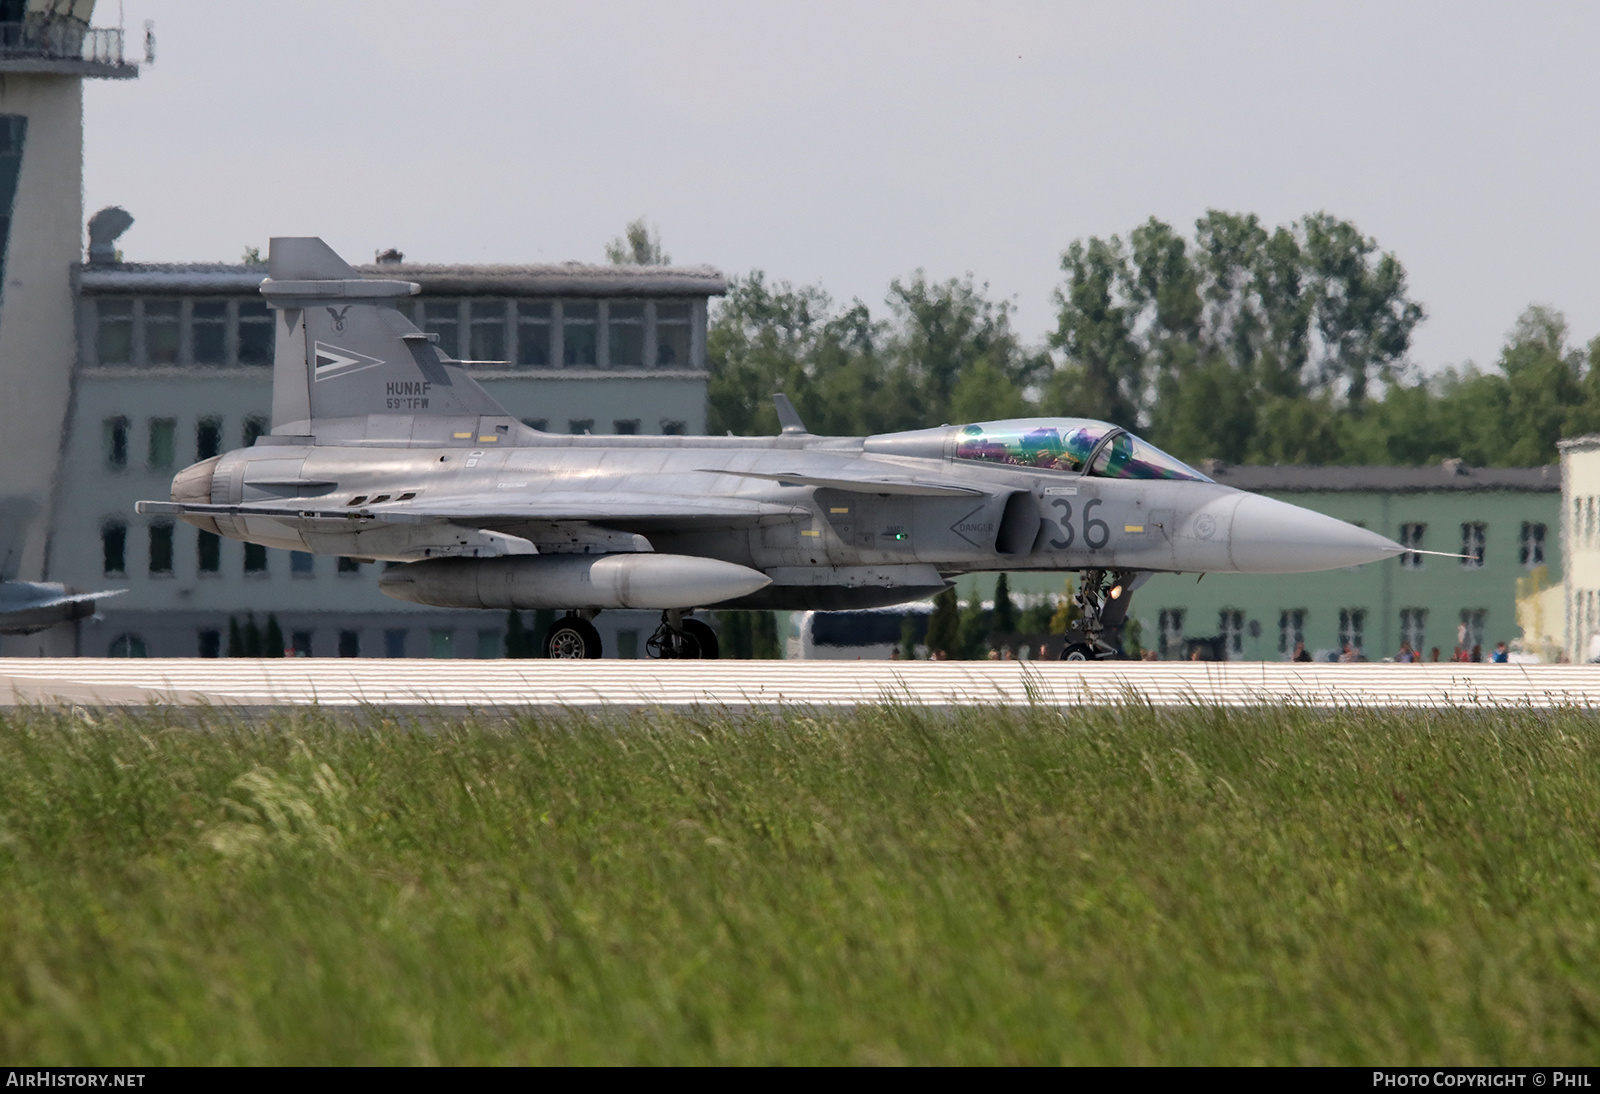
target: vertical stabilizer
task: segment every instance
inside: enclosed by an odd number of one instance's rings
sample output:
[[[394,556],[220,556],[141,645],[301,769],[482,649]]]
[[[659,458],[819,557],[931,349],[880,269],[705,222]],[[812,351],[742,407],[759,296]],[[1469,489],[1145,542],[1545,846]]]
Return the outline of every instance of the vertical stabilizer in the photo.
[[[390,414],[462,416],[505,415],[505,411],[456,363],[440,355],[432,340],[396,309],[394,302],[421,291],[411,282],[363,278],[319,238],[273,238],[270,243],[269,276],[259,290],[278,312],[272,425],[274,433],[311,433],[311,420]]]

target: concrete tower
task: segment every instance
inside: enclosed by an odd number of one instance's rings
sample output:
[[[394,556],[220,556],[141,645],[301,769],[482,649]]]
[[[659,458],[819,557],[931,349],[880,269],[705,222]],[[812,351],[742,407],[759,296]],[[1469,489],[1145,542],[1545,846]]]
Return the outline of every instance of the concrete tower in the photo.
[[[82,81],[86,78],[133,79],[139,68],[123,59],[123,30],[89,26],[96,0],[0,0],[0,579],[42,580],[50,577],[50,514],[54,503],[75,358],[73,268],[81,259],[84,216],[82,190]]]

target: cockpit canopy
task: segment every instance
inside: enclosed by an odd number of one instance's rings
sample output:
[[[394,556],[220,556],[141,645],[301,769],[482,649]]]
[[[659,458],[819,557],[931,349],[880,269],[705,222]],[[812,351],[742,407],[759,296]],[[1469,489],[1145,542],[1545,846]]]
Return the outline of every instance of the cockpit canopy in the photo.
[[[963,426],[958,430],[955,457],[963,459],[1121,479],[1164,479],[1212,482],[1208,477],[1120,427],[1092,419],[1044,418],[987,422]]]

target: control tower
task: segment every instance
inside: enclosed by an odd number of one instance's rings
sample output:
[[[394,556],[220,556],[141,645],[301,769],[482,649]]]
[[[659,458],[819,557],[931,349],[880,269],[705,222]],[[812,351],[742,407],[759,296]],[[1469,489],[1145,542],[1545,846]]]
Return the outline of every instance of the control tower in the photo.
[[[124,60],[122,28],[90,26],[96,0],[0,0],[0,579],[44,580],[50,578],[50,513],[55,503],[75,358],[73,270],[81,260],[84,218],[82,184],[83,79],[132,79],[139,67]]]

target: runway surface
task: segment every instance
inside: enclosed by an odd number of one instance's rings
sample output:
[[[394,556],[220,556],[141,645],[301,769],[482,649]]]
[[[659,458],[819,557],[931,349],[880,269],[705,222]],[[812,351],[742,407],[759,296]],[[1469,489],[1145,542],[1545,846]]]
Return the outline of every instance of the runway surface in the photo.
[[[199,705],[248,708],[318,704],[326,706],[436,706],[475,709],[838,706],[894,702],[924,706],[1113,705],[1134,702],[1158,706],[1299,704],[1320,707],[1584,707],[1600,704],[1600,665],[1399,665],[1383,664],[1177,663],[717,661],[713,662],[485,660],[243,659],[0,659],[0,704]]]

